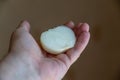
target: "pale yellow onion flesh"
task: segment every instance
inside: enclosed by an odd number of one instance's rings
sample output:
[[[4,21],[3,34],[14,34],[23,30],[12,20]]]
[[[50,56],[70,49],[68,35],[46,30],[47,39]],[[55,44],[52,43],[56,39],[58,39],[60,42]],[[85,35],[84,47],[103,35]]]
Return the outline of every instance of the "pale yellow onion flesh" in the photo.
[[[74,32],[69,28],[67,26],[61,25],[62,26],[58,26],[52,29],[49,29],[49,30],[42,33],[40,37],[40,41],[42,46],[44,50],[52,54],[59,54],[73,47],[74,47],[76,40],[76,38]]]

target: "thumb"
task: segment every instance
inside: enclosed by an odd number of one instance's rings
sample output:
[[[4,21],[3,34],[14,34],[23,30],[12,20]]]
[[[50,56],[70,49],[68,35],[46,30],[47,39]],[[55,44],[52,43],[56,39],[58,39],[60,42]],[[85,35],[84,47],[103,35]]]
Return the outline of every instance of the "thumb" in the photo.
[[[29,32],[30,30],[30,25],[28,21],[26,20],[22,21],[21,21],[17,28],[17,29],[27,31]]]
[[[11,52],[23,54],[24,52],[28,54],[29,55],[30,54],[39,56],[43,56],[43,55],[39,46],[35,40],[29,32],[30,30],[30,25],[28,21],[23,21],[19,26],[13,33],[11,37],[9,49],[9,52]]]
[[[21,21],[17,28],[16,29],[12,34],[10,40],[9,48],[8,52],[10,52],[11,51],[13,46],[15,45],[13,44],[17,41],[16,40],[20,39],[23,35],[23,33],[29,33],[30,29],[30,25],[28,21]]]

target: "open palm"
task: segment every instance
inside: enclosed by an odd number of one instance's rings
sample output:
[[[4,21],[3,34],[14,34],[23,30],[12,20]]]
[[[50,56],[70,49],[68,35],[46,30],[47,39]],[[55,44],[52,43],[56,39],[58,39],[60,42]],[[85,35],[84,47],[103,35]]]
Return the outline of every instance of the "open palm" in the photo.
[[[76,44],[75,45],[72,49],[70,49],[63,53],[58,55],[53,55],[48,53],[41,48],[36,42],[32,36],[29,31],[30,29],[30,25],[27,21],[23,21],[12,35],[11,38],[9,52],[7,56],[2,60],[1,65],[0,63],[1,68],[0,70],[7,74],[12,78],[11,80],[47,80],[61,80],[64,76],[69,68],[78,58],[88,43],[90,37],[89,30],[89,25],[85,23],[80,23],[76,25],[72,22],[71,21],[66,23],[65,25],[72,29],[75,33],[77,40]],[[6,78],[6,80],[10,80],[9,78]],[[16,77],[18,78],[15,78]]]

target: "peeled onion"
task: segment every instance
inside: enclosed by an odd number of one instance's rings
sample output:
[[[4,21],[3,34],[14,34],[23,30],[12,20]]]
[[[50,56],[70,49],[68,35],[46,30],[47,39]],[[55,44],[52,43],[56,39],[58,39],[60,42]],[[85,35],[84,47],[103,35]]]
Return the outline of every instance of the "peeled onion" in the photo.
[[[49,31],[42,32],[41,36],[40,37],[40,41],[42,46],[44,50],[52,54],[59,54],[66,51],[67,50],[73,47],[74,47],[76,40],[75,34],[74,33],[69,27],[62,25],[60,26],[58,26],[52,29],[47,30]]]

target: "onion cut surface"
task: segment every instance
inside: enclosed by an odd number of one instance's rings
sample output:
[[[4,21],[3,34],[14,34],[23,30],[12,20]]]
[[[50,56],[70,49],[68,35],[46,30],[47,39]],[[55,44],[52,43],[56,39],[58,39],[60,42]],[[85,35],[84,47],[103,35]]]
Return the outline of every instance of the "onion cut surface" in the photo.
[[[64,52],[69,49],[73,47],[74,47],[76,40],[75,34],[74,33],[71,29],[66,26],[62,25],[63,26],[59,26],[52,29],[49,29],[49,30],[42,33],[40,37],[40,41],[42,46],[44,50],[50,53],[54,54],[58,54]]]

